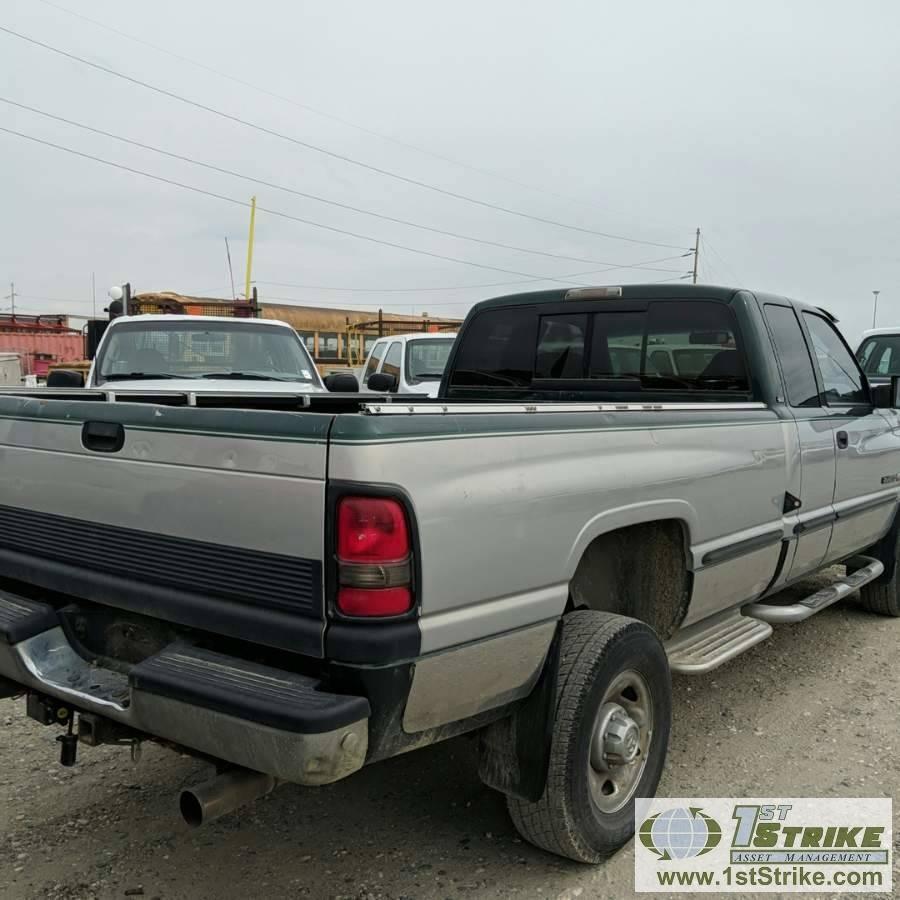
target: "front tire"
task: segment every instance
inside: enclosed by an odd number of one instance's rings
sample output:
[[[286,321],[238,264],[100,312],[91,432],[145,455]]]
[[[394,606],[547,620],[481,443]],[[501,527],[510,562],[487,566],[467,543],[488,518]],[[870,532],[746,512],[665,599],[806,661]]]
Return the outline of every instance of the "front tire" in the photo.
[[[652,628],[636,620],[603,612],[577,611],[563,618],[556,704],[547,780],[542,797],[536,803],[508,796],[508,807],[514,825],[523,838],[545,850],[586,864],[604,860],[629,840],[634,832],[634,798],[653,796],[663,771],[671,721],[671,679],[665,651]]]

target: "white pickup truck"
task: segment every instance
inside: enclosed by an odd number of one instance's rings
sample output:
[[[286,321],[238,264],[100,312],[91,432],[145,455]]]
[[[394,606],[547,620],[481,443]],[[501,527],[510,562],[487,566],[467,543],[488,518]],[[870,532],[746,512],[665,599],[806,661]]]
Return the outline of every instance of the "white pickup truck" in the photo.
[[[253,393],[260,391],[260,382],[265,382],[265,391],[273,393],[322,392],[326,389],[304,344],[291,326],[277,320],[206,316],[140,314],[114,318],[105,329],[84,384],[88,388],[101,388],[119,393],[165,391]],[[79,386],[81,377],[79,372],[56,371],[48,387]]]
[[[363,391],[422,394],[432,398],[436,397],[444,370],[457,333],[413,333],[379,338],[373,345],[365,363],[360,372],[359,381]]]
[[[722,287],[659,284],[544,291],[483,301],[471,310],[450,353],[437,398],[323,393],[312,373],[303,406],[284,409],[266,392],[241,398],[194,397],[192,377],[179,398],[117,392],[133,373],[151,380],[157,361],[103,352],[88,390],[0,391],[0,696],[27,693],[28,714],[47,725],[62,725],[62,762],[72,764],[78,746],[153,740],[219,762],[219,777],[182,793],[181,812],[193,825],[228,811],[284,781],[313,785],[336,781],[371,763],[462,733],[478,734],[480,777],[505,795],[513,821],[526,840],[582,862],[599,862],[633,835],[635,796],[653,796],[664,767],[671,723],[671,673],[698,677],[766,640],[780,623],[797,623],[850,596],[874,613],[900,618],[897,511],[900,476],[900,379],[871,387],[828,312],[778,296]],[[274,368],[242,364],[245,374],[304,375],[304,357],[294,349]],[[781,600],[782,588],[827,570],[830,583],[801,600]],[[207,335],[191,346],[205,359],[190,375],[217,373]]]

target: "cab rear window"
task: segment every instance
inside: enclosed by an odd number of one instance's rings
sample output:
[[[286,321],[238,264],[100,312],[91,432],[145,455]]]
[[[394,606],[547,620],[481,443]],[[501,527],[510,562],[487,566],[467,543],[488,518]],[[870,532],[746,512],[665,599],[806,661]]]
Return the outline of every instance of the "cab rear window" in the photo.
[[[450,387],[550,389],[555,382],[584,382],[584,387],[593,390],[615,389],[678,390],[749,392],[749,380],[732,312],[726,305],[712,301],[663,301],[646,304],[641,309],[580,312],[546,311],[531,306],[488,310],[476,317],[466,329],[450,379]]]

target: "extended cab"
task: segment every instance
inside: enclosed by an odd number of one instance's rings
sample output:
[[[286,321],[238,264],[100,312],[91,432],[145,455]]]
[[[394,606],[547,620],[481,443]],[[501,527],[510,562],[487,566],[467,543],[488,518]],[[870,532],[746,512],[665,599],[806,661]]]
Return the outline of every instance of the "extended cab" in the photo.
[[[446,363],[456,337],[456,333],[414,333],[379,338],[373,345],[361,372],[359,381],[364,391],[424,394],[429,397],[436,397]]]
[[[671,720],[670,672],[700,676],[765,640],[779,623],[799,622],[853,594],[871,612],[900,617],[897,565],[900,456],[899,381],[871,388],[828,312],[777,296],[710,286],[629,285],[520,294],[482,302],[471,309],[450,354],[438,397],[311,394],[302,410],[208,404],[117,393],[115,380],[88,391],[0,392],[0,693],[27,693],[28,712],[39,721],[68,727],[61,739],[63,763],[71,764],[79,744],[155,741],[219,762],[220,776],[182,794],[182,813],[194,825],[272,789],[278,781],[321,784],[345,777],[367,764],[462,733],[477,734],[481,779],[506,795],[514,824],[530,842],[573,859],[595,863],[628,840],[634,829],[633,798],[653,795],[663,769]],[[845,567],[804,600],[779,600],[781,588],[838,564]],[[117,439],[96,443],[98,430]]]

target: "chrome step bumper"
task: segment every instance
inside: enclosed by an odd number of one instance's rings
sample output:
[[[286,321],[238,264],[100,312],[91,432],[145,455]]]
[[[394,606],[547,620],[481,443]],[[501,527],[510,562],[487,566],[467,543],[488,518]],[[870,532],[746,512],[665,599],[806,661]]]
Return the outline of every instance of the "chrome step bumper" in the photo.
[[[131,668],[127,674],[93,664],[78,654],[69,642],[52,606],[0,592],[0,683],[12,683],[56,698],[81,711],[100,715],[135,730],[286,781],[304,784],[322,784],[335,781],[361,768],[367,753],[369,705],[365,698],[328,693],[316,679],[185,645],[173,645]]]
[[[671,671],[682,674],[704,674],[718,667],[769,637],[774,632],[770,624],[742,615],[740,609],[733,609],[709,618],[676,634],[665,646]]]
[[[760,621],[771,623],[792,623],[801,622],[840,600],[857,592],[865,585],[879,577],[884,572],[884,565],[878,560],[868,557],[858,556],[848,561],[848,567],[854,567],[854,571],[798,602],[790,604],[780,604],[768,602],[757,602],[746,605],[741,609],[744,615]]]

